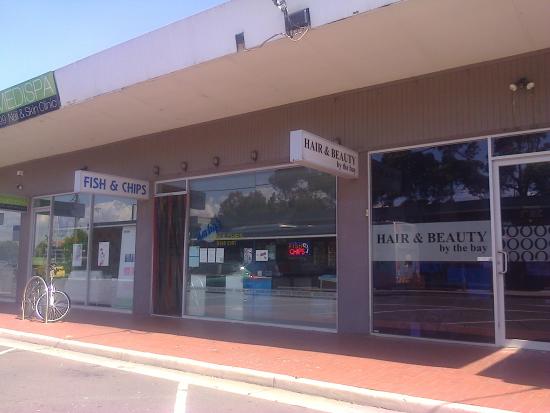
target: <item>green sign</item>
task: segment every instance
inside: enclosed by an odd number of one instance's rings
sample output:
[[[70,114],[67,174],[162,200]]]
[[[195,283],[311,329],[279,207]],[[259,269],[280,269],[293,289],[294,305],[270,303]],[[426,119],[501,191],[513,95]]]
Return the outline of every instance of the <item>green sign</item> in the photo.
[[[20,211],[26,211],[27,209],[28,202],[26,198],[17,196],[7,195],[0,194],[0,209]]]
[[[4,90],[0,91],[0,128],[11,125],[60,108],[60,100],[53,71],[44,74],[17,85]]]

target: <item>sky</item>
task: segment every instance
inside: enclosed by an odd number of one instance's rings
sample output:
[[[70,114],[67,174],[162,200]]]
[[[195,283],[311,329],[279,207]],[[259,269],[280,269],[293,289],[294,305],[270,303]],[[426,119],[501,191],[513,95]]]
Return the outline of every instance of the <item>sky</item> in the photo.
[[[0,0],[0,25],[2,33],[2,40],[0,50],[0,91],[46,72],[54,70],[95,53],[227,1],[228,0],[46,0]]]

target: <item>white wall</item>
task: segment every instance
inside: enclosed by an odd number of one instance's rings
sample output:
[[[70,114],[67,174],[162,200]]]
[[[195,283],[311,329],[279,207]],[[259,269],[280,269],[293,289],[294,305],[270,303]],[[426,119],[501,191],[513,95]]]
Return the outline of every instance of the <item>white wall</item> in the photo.
[[[126,42],[56,70],[55,74],[63,106],[84,101],[93,97],[114,91],[236,52],[235,34],[244,32],[247,48],[257,46],[275,34],[284,32],[285,28],[282,13],[273,4],[271,0],[233,0],[221,5]],[[286,0],[290,12],[309,7],[313,28],[321,26],[353,15],[371,10],[400,0]]]

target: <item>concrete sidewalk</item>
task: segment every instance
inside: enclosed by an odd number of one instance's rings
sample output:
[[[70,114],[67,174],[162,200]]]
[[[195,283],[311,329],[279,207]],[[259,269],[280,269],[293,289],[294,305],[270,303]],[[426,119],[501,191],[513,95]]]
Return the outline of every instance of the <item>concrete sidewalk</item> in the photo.
[[[18,319],[14,306],[0,305],[0,335],[78,351],[259,384],[398,410],[415,412],[482,411],[474,406],[523,412],[550,413],[550,353],[529,350],[503,349],[488,346],[466,345],[360,335],[342,335],[238,324],[152,317],[141,317],[97,311],[72,310],[68,321],[48,325],[38,322]]]

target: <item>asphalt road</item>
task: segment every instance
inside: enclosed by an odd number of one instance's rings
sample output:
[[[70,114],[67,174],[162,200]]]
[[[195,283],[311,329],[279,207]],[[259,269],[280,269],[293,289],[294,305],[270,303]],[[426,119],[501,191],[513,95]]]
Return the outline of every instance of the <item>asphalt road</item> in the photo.
[[[315,413],[320,412],[381,413],[378,409],[358,406],[310,396],[300,395],[284,391],[182,373],[172,370],[140,365],[7,340],[0,339],[0,372],[1,382],[0,401],[1,411],[13,413],[43,412],[47,413],[68,412],[165,413],[238,413]]]

